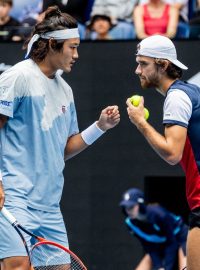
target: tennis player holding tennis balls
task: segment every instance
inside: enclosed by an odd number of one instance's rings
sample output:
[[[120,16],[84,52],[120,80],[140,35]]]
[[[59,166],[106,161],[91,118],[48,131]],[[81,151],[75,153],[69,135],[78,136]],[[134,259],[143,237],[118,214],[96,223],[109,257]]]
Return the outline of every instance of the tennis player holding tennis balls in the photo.
[[[165,97],[163,109],[163,114],[164,134],[160,134],[154,127],[144,120],[143,113],[143,100],[137,108],[131,104],[130,99],[127,99],[127,111],[131,121],[146,139],[150,145],[161,158],[171,165],[181,164],[186,176],[186,193],[188,204],[191,210],[189,220],[189,231],[187,241],[187,270],[200,270],[200,264],[199,248],[200,244],[200,134],[200,88],[196,85],[181,80],[183,71],[188,69],[185,65],[178,60],[176,49],[172,41],[166,37],[159,35],[155,35],[143,39],[138,45],[136,56],[137,67],[135,72],[139,77],[142,88],[154,88]]]
[[[70,15],[62,13],[57,7],[50,7],[46,12],[44,20],[36,25],[27,48],[27,59],[15,65],[0,76],[0,90],[1,164],[2,175],[0,185],[0,209],[4,204],[5,198],[5,206],[27,230],[68,247],[68,239],[59,204],[62,192],[64,179],[63,177],[64,161],[74,156],[84,150],[108,130],[116,126],[120,120],[118,107],[114,105],[103,109],[98,120],[79,134],[76,112],[72,91],[70,87],[60,76],[57,71],[60,69],[67,73],[70,72],[78,57],[77,49],[80,42],[77,23]],[[3,270],[30,270],[30,264],[24,246],[14,229],[0,213],[0,258]],[[30,246],[30,238],[26,235],[26,240]]]

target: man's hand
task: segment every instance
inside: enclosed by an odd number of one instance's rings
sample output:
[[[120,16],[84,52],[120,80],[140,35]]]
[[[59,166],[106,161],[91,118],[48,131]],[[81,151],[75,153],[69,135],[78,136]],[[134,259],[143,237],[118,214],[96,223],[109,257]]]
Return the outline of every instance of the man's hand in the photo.
[[[145,120],[144,107],[144,100],[142,96],[140,102],[138,106],[134,106],[131,102],[130,98],[128,98],[126,102],[127,106],[127,111],[130,121],[137,126],[140,123],[147,120]]]
[[[114,127],[120,122],[120,116],[118,108],[119,107],[115,105],[113,106],[108,106],[107,108],[103,109],[99,118],[99,119],[96,124],[101,130],[105,131]]]

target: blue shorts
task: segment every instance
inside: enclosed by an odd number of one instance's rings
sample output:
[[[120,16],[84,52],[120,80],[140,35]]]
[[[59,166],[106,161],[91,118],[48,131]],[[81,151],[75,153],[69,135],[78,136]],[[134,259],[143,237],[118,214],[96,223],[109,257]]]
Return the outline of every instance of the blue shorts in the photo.
[[[8,210],[13,214],[20,224],[33,233],[46,239],[52,241],[56,242],[66,247],[69,247],[66,229],[64,224],[63,217],[60,211],[56,212],[49,212],[33,209],[23,205],[12,206],[11,205],[5,205]],[[0,260],[6,258],[14,256],[27,256],[25,248],[20,237],[16,231],[0,213]],[[30,250],[31,244],[31,237],[26,234],[24,234],[27,243]]]

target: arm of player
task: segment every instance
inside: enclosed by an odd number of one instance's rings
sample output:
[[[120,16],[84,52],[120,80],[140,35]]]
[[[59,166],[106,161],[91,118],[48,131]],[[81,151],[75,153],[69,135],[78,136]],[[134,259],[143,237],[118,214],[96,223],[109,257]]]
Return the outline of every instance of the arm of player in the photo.
[[[138,107],[133,106],[130,101],[130,99],[127,99],[127,110],[130,120],[138,129],[158,155],[167,162],[172,165],[177,164],[181,160],[183,152],[187,134],[187,129],[184,127],[176,125],[170,126],[165,125],[165,131],[163,136],[153,128],[144,118],[144,109],[143,98]]]
[[[93,131],[98,134],[97,135],[93,140],[93,134],[90,135],[90,129],[84,137],[82,133],[80,133],[70,137],[67,142],[65,149],[65,154],[64,156],[65,160],[69,159],[74,156],[81,152],[85,149],[92,143],[92,140],[94,141],[99,137],[106,131],[114,127],[118,124],[120,120],[120,116],[118,108],[118,106],[108,106],[107,108],[103,109],[100,115],[99,119],[94,126],[93,126],[91,131]],[[89,140],[87,141],[91,141],[91,143],[87,144],[85,140],[88,135],[90,136]],[[95,132],[94,128],[97,131]]]
[[[4,193],[2,181],[2,177],[1,170],[0,171],[0,211],[2,207],[3,207],[5,199],[5,195]],[[0,128],[3,128],[4,125],[7,121],[8,117],[3,115],[0,115]]]

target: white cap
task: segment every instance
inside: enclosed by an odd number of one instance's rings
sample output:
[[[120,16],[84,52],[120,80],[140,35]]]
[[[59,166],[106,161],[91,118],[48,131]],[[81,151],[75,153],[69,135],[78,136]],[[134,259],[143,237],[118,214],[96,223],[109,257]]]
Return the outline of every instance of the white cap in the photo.
[[[138,47],[136,55],[146,56],[156,58],[162,59],[166,59],[173,63],[175,65],[182,69],[188,69],[188,67],[183,64],[179,61],[177,60],[177,56],[176,49],[172,41],[168,38],[164,36],[160,35],[153,35],[142,40],[138,45]]]

